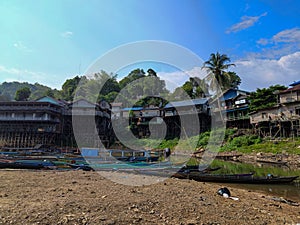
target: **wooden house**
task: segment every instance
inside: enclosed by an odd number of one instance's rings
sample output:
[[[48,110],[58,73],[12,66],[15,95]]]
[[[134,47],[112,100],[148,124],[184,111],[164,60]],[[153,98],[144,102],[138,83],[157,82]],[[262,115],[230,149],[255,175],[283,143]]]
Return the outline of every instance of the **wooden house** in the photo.
[[[100,140],[106,144],[110,141],[111,126],[110,121],[110,104],[103,102],[95,104],[89,102],[83,99],[78,100],[70,103],[62,100],[59,100],[46,96],[33,101],[18,101],[0,102],[0,147],[16,149],[32,148],[37,145],[70,146],[76,146],[77,138],[74,137],[74,124],[81,132],[81,136],[85,136],[85,140]],[[98,138],[86,135],[84,129],[91,131],[89,134],[97,135]],[[97,127],[92,130],[88,127]]]
[[[210,129],[210,115],[209,98],[200,98],[198,99],[194,99],[183,101],[176,101],[168,103],[162,110],[161,114],[167,128],[166,137],[171,139],[176,137],[180,137],[181,132],[186,132],[189,136],[193,136],[197,135],[202,132],[206,131]],[[199,127],[193,126],[193,124],[197,124],[196,120],[199,121]],[[194,119],[196,123],[193,123]]]
[[[265,136],[276,137],[288,137],[292,135],[300,136],[300,80],[290,85],[291,87],[278,93],[278,104],[272,107],[267,108],[255,111],[250,113],[250,123],[257,129],[259,129],[259,132]]]
[[[248,97],[250,93],[247,91],[236,89],[229,89],[220,94],[220,95],[211,102],[212,114],[213,119],[218,123],[225,123],[227,127],[246,128],[251,128],[249,117],[249,104]]]

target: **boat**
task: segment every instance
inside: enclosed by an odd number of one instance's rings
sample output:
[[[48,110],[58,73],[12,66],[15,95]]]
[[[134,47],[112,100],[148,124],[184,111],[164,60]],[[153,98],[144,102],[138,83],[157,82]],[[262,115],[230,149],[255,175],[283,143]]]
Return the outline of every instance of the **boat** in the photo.
[[[256,162],[261,163],[273,164],[280,165],[287,165],[287,162],[285,161],[277,160],[279,161],[272,160],[260,159],[256,159]]]
[[[173,177],[181,179],[188,179],[197,181],[210,182],[227,182],[234,183],[247,179],[247,180],[252,177],[254,173],[236,174],[214,174],[204,173],[201,171],[192,171],[188,172],[184,171],[185,172],[178,171],[178,172],[172,175],[172,177]]]
[[[188,179],[197,181],[208,182],[232,183],[258,184],[279,184],[290,183],[297,179],[299,177],[297,176],[274,176],[258,177],[254,176],[254,173],[236,174],[209,174],[201,172],[181,172],[179,171],[172,176],[173,177],[181,179]]]
[[[44,160],[12,160],[0,159],[0,168],[5,169],[5,168],[10,169],[52,169],[56,166],[50,161]]]
[[[215,171],[221,169],[221,167],[217,167],[213,168],[209,167],[205,168],[202,170],[200,169],[202,168],[198,166],[200,165],[187,165],[183,166],[182,168],[180,168],[179,172],[198,172],[207,173]]]
[[[94,170],[91,166],[84,164],[72,164],[70,163],[66,165],[68,165],[68,166],[74,169],[79,170],[90,171],[94,171]]]

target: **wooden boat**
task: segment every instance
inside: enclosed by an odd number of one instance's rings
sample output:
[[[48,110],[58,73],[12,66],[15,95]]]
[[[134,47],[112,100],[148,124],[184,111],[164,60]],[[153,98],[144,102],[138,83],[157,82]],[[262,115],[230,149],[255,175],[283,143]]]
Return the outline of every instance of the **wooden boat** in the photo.
[[[182,168],[180,168],[179,172],[198,172],[207,173],[215,171],[221,169],[221,167],[217,167],[213,168],[209,167],[202,170],[199,170],[199,165],[187,165],[183,166]]]
[[[179,171],[172,176],[173,177],[181,179],[189,179],[198,181],[209,182],[222,182],[237,183],[244,180],[248,180],[253,177],[253,173],[237,174],[214,174],[204,173],[201,171],[181,172]]]
[[[192,172],[188,173],[179,171],[173,175],[173,177],[181,179],[188,179],[205,182],[210,182],[231,183],[236,183],[257,184],[279,184],[290,183],[294,181],[294,180],[298,178],[298,176],[293,176],[273,177],[275,176],[269,177],[270,176],[262,177],[258,177],[254,176],[254,173],[238,174],[223,174],[210,174],[199,172]]]
[[[253,178],[246,181],[243,183],[256,184],[281,184],[290,183],[297,179],[300,176],[279,176],[275,177],[253,177]]]
[[[51,162],[49,161],[39,160],[9,160],[1,159],[0,162],[0,168],[20,169],[54,169],[52,168],[56,166]]]
[[[91,166],[84,164],[66,164],[69,166],[74,169],[79,170],[90,171],[94,171],[94,170]]]
[[[282,165],[287,165],[287,162],[286,161],[282,161],[278,160],[279,161],[272,160],[260,159],[256,159],[256,162],[263,163],[271,164]]]

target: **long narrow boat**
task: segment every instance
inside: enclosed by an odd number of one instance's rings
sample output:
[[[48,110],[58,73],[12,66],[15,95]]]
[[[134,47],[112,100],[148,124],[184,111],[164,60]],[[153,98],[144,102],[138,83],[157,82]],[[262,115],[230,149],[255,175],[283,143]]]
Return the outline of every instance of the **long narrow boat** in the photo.
[[[16,169],[51,169],[55,167],[55,166],[52,162],[48,161],[40,160],[10,160],[0,159],[0,168],[5,169],[3,168]]]
[[[256,177],[253,173],[239,174],[231,174],[227,175],[219,174],[210,174],[195,172],[186,173],[184,172],[178,172],[173,175],[173,177],[181,179],[188,179],[205,182],[210,182],[231,183],[236,183],[257,184],[279,184],[290,183],[294,181],[294,180],[298,178],[298,176],[294,176],[272,177]]]

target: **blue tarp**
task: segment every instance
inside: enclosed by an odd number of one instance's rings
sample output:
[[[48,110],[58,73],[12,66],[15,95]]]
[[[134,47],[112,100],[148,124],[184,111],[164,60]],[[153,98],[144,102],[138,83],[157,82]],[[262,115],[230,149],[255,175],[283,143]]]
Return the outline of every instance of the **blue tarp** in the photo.
[[[81,151],[81,155],[84,157],[97,157],[98,155],[98,149],[92,148],[82,148]]]

